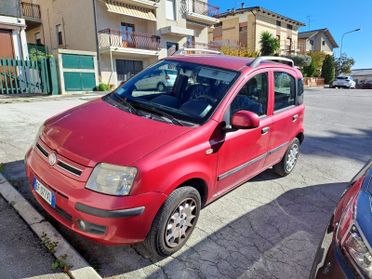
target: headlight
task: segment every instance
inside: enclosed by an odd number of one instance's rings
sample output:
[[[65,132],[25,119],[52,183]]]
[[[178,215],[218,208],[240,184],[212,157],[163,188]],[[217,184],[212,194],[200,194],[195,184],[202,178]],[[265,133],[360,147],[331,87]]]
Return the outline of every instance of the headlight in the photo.
[[[127,167],[119,166],[103,163],[101,163],[95,167],[87,183],[86,188],[98,192],[113,195],[121,196],[128,195],[130,191],[135,177],[137,173],[137,169],[133,167]]]
[[[39,129],[36,135],[33,145],[34,147],[37,143],[39,138],[43,132],[45,127],[45,126],[43,123],[39,128]]]
[[[372,278],[372,256],[369,250],[365,244],[359,232],[355,225],[353,225],[350,230],[342,246],[347,253],[351,258],[359,269],[361,269],[364,274],[369,278]]]

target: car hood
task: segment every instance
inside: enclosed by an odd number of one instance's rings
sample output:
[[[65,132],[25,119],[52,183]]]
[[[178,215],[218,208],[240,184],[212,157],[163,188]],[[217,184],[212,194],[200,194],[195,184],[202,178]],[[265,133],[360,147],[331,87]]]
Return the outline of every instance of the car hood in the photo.
[[[41,138],[51,149],[73,161],[83,165],[92,167],[101,162],[122,165],[132,165],[138,160],[165,144],[193,129],[189,127],[179,126],[137,116],[113,106],[100,99],[98,99],[69,110],[46,121],[44,131]]]

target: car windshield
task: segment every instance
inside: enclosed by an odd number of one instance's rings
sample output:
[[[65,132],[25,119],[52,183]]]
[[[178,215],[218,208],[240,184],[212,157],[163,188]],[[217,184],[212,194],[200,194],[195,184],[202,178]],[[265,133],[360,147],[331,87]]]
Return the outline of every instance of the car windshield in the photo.
[[[221,69],[204,65],[172,60],[163,60],[148,68],[138,74],[129,80],[114,91],[112,98],[119,98],[132,108],[129,112],[139,111],[145,111],[166,117],[171,118],[179,123],[186,122],[194,124],[202,124],[210,117],[226,94],[238,76],[238,72]]]

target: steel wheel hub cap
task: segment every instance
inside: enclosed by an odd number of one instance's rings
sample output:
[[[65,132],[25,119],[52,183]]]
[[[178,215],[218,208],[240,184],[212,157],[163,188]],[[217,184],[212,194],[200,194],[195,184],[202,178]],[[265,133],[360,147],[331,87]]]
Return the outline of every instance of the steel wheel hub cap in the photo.
[[[186,239],[195,223],[196,211],[196,203],[194,199],[188,198],[181,202],[177,208],[173,212],[170,217],[166,226],[165,237],[165,241],[168,246],[173,248],[178,246]]]
[[[296,144],[295,143],[289,151],[287,158],[286,164],[286,168],[287,172],[290,172],[294,167],[297,161],[299,154],[299,146]]]

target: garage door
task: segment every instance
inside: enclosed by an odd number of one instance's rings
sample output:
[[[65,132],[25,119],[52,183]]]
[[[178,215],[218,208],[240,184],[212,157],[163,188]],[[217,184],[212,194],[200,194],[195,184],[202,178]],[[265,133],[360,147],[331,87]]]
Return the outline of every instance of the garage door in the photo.
[[[12,32],[7,30],[1,30],[0,28],[0,58],[13,58],[14,56],[13,46],[12,41]]]
[[[64,69],[64,83],[66,91],[93,91],[96,86],[96,79],[94,65],[94,57],[89,55],[63,54],[62,57],[62,65]]]

